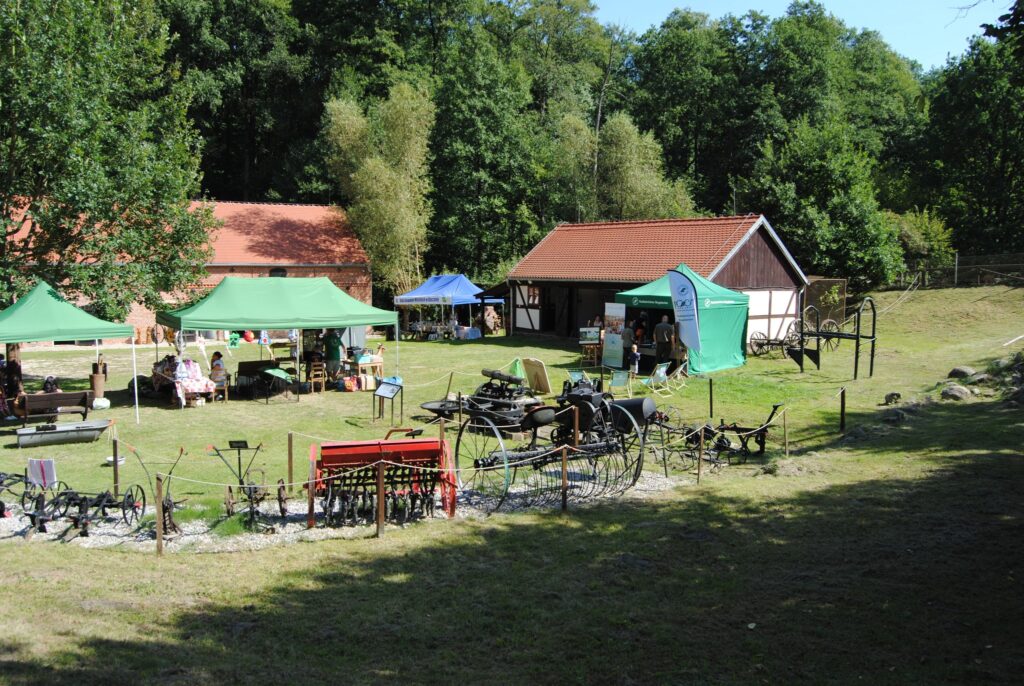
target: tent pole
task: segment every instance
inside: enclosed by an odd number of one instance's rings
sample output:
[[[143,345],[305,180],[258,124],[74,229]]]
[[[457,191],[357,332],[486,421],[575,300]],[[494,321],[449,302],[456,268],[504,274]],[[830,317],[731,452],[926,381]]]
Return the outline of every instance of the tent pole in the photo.
[[[399,325],[396,319],[395,330],[395,339],[396,361],[395,375],[398,376],[400,369],[399,337]]]
[[[131,339],[132,352],[133,374],[133,380],[134,398],[136,421],[137,425],[140,424],[138,393],[137,366],[136,359],[135,340],[133,335]]]
[[[99,339],[94,339],[95,350],[96,354],[96,361],[98,364],[100,355],[99,343]]]

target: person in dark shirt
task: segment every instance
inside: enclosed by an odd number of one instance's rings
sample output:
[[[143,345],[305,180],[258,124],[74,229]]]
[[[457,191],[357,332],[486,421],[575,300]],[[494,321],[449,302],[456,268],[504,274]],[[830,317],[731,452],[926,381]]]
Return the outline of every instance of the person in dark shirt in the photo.
[[[656,359],[659,364],[670,360],[671,354],[675,341],[675,330],[673,325],[669,321],[668,315],[663,315],[660,323],[655,326],[654,332],[654,339],[656,346]]]

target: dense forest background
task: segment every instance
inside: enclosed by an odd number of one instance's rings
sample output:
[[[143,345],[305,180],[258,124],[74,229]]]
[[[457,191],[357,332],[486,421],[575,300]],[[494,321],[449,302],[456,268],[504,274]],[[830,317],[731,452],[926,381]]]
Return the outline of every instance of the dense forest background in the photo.
[[[975,253],[1024,251],[1024,92],[1019,3],[945,66],[930,72],[894,52],[877,33],[849,28],[816,2],[795,2],[776,20],[755,12],[717,18],[681,9],[641,36],[595,20],[593,3],[579,0],[156,0],[172,38],[166,57],[191,93],[189,112],[202,139],[202,191],[212,199],[331,203],[345,207],[374,259],[375,277],[384,290],[405,289],[433,270],[462,270],[485,284],[495,281],[558,222],[764,212],[809,272],[848,277],[856,288],[889,281],[910,261],[944,263],[955,249]]]

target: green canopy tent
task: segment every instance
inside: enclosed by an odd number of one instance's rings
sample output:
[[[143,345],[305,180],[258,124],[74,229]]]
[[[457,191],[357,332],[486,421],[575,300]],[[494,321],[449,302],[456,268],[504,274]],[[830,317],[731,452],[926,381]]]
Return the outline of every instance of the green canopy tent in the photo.
[[[137,373],[133,327],[126,324],[117,324],[100,319],[66,301],[54,288],[44,281],[39,281],[31,291],[0,314],[0,343],[22,343],[44,341],[77,340],[95,340],[97,345],[100,339],[129,337],[132,341],[133,380]],[[136,387],[134,396],[136,419],[139,424],[138,392]]]
[[[676,270],[691,280],[697,295],[697,310],[701,347],[700,351],[689,351],[689,370],[693,373],[706,373],[744,365],[746,358],[746,336],[749,296],[723,287],[701,276],[681,262]],[[647,307],[672,310],[673,306],[668,274],[656,280],[636,288],[616,294],[615,301],[631,307]]]
[[[204,299],[186,308],[157,313],[156,319],[159,324],[179,330],[305,329],[342,328],[362,326],[394,326],[396,330],[396,357],[397,361],[398,317],[396,312],[379,309],[355,299],[340,289],[328,277],[306,278],[263,278],[225,277]]]

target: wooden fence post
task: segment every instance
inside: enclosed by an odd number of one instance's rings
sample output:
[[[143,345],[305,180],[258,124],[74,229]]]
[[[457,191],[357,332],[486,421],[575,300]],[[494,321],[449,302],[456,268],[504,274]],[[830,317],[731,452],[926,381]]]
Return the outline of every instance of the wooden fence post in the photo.
[[[377,485],[377,491],[376,536],[379,538],[383,536],[385,519],[385,502],[384,485],[385,481],[384,477],[386,464],[379,462],[377,466],[377,473],[376,477]]]
[[[713,419],[714,415],[714,403],[713,382],[713,378],[709,378],[709,412],[708,417]]]
[[[840,391],[840,425],[839,430],[841,434],[845,434],[846,428],[846,387],[842,387]]]
[[[698,449],[697,479],[697,485],[701,484],[700,483],[701,476],[703,457],[704,427],[702,426],[700,430]]]
[[[789,445],[788,436],[787,417],[787,413],[785,410],[783,413],[783,426],[784,436],[785,456],[788,460],[789,456]]]
[[[164,522],[163,503],[163,480],[162,476],[158,474],[155,482],[156,494],[156,552],[158,556],[162,556],[163,552],[163,541],[164,533],[163,526]]]
[[[311,529],[315,526],[314,503],[314,494],[316,482],[316,445],[311,443],[310,448],[308,472],[308,479],[306,484],[307,490],[307,529]]]
[[[561,477],[562,481],[561,488],[561,508],[563,513],[567,512],[568,481],[567,464],[567,447],[563,446],[562,448],[561,463]]]
[[[579,443],[579,407],[574,404],[572,408],[573,412],[573,447],[578,447]]]
[[[292,493],[294,488],[293,483],[294,483],[293,472],[293,432],[289,430],[288,435],[287,471],[288,492]]]
[[[116,499],[119,494],[119,439],[114,438],[112,442],[113,462],[113,493]]]

